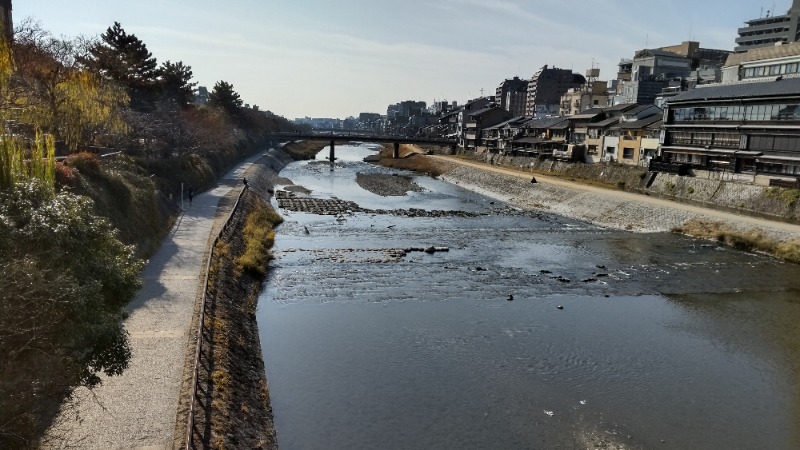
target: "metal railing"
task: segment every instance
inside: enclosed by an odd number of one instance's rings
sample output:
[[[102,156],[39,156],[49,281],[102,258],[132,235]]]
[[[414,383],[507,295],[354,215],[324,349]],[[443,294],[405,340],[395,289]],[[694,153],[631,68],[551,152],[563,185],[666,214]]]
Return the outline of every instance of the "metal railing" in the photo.
[[[205,307],[209,297],[209,272],[215,248],[221,237],[223,232],[227,230],[237,209],[243,195],[247,189],[245,185],[238,194],[237,199],[223,225],[217,232],[211,245],[204,273],[203,290],[199,315],[193,372],[191,385],[185,445],[185,449],[189,450],[193,448],[195,406],[197,402],[198,376],[202,347],[205,313]]]

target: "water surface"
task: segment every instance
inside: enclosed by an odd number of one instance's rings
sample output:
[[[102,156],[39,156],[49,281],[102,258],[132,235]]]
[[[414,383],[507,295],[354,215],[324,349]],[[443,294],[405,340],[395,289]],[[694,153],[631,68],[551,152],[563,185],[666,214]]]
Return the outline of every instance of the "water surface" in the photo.
[[[797,448],[800,444],[800,376],[800,278],[797,266],[668,234],[635,234],[608,230],[540,212],[521,212],[490,199],[425,176],[414,179],[427,190],[400,198],[383,198],[360,189],[354,182],[356,173],[393,173],[359,161],[374,148],[337,146],[337,165],[311,161],[292,164],[280,174],[312,190],[311,197],[349,199],[368,209],[416,208],[480,212],[478,217],[408,218],[392,214],[356,214],[338,217],[281,211],[287,221],[278,229],[273,266],[259,305],[259,326],[279,442],[282,449],[551,448]],[[402,256],[398,248],[445,246],[451,251],[432,254],[413,251]]]

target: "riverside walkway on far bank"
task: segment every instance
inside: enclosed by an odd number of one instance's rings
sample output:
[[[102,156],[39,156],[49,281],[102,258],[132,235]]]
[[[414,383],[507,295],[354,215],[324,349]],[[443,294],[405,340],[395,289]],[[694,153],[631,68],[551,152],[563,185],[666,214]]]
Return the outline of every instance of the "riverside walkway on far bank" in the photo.
[[[436,155],[431,157],[456,169],[443,174],[442,178],[500,198],[518,207],[526,209],[542,209],[567,217],[611,228],[641,232],[667,232],[694,219],[723,223],[741,232],[757,228],[776,241],[786,241],[800,239],[800,225],[712,209],[636,193],[600,187],[522,170],[472,161],[457,157]],[[504,182],[497,174],[507,177],[515,182]],[[536,185],[529,183],[533,175],[537,181]]]
[[[194,348],[195,312],[197,301],[202,293],[205,268],[213,233],[232,205],[232,201],[221,201],[227,196],[236,195],[242,187],[242,177],[254,162],[263,156],[259,153],[241,163],[222,178],[216,188],[195,196],[191,205],[185,203],[185,208],[159,249],[149,260],[142,273],[143,286],[127,308],[129,315],[123,325],[130,335],[132,355],[129,367],[120,376],[108,377],[101,375],[104,384],[92,390],[81,388],[75,390],[73,400],[64,406],[47,436],[43,448],[118,449],[171,449],[176,441],[182,441],[185,430],[175,430],[182,386],[186,380],[186,365]]]

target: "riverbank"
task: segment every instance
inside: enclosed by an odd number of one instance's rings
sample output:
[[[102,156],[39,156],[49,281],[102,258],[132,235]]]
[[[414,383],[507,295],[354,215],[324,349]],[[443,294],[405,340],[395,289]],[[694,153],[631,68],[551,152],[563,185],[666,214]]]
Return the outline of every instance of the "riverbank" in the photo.
[[[247,189],[243,192],[227,226],[224,230],[227,214],[218,214],[211,235],[220,234],[219,242],[211,251],[209,271],[209,290],[205,313],[204,336],[198,382],[199,386],[194,425],[196,442],[203,448],[245,448],[276,449],[277,442],[255,313],[259,294],[268,268],[270,242],[263,242],[257,258],[249,263],[247,229],[252,227],[251,216],[266,215],[277,219],[277,215],[270,204],[275,185],[290,183],[278,175],[281,169],[293,161],[312,158],[325,144],[310,142],[286,144],[281,150],[271,150],[249,166],[242,176],[248,180]],[[187,427],[189,388],[188,382],[183,389],[175,431],[175,447],[183,446]],[[230,195],[220,201],[220,207],[229,211],[238,197]],[[190,340],[186,355],[194,356],[194,340]],[[257,234],[264,236],[272,235],[270,229],[261,229]],[[194,368],[193,357],[186,365],[187,369]],[[199,321],[199,304],[193,321]],[[190,370],[184,376],[187,381],[191,379]]]
[[[429,156],[441,165],[442,179],[497,198],[524,209],[542,209],[567,217],[588,222],[608,228],[647,233],[676,231],[706,239],[712,239],[743,249],[769,253],[790,261],[800,261],[800,253],[794,250],[800,242],[800,226],[793,224],[732,213],[615,189],[611,189],[569,181],[523,170],[485,164],[455,157]],[[689,225],[699,223],[707,224],[702,227]],[[782,252],[771,251],[780,247]]]

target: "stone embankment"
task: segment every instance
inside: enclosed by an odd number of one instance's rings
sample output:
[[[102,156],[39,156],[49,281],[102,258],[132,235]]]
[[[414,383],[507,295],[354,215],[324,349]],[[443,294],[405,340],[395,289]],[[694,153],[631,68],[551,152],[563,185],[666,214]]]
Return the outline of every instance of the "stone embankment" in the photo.
[[[798,226],[740,215],[727,213],[716,209],[681,203],[617,189],[611,189],[571,182],[562,178],[549,178],[547,183],[532,183],[531,179],[542,174],[540,165],[531,172],[530,165],[518,164],[505,166],[491,165],[471,166],[464,162],[437,158],[443,169],[442,179],[497,198],[523,209],[541,209],[571,218],[610,228],[640,232],[667,232],[684,225],[689,221],[698,220],[723,223],[732,229],[747,232],[756,227],[771,239],[780,242],[799,239]],[[641,182],[645,178],[615,166],[606,166],[611,174],[595,168],[606,186],[623,182],[628,183],[635,179]],[[668,182],[672,177],[664,176],[665,182],[653,185],[655,189],[668,189]],[[768,188],[762,188],[761,197],[769,197]],[[757,191],[756,187],[745,187],[742,192]],[[682,189],[688,191],[687,180],[682,180]],[[705,180],[695,180],[698,186]],[[576,175],[576,179],[589,177]],[[559,163],[546,162],[554,166]],[[725,191],[733,189],[726,186]],[[747,194],[740,194],[741,199]]]
[[[800,222],[800,191],[794,189],[772,188],[758,185],[712,178],[710,173],[694,177],[690,177],[661,173],[652,178],[650,173],[643,167],[614,164],[579,164],[546,160],[528,157],[486,154],[472,156],[476,160],[493,165],[506,166],[546,174],[591,181],[626,190],[708,208],[792,222]]]

